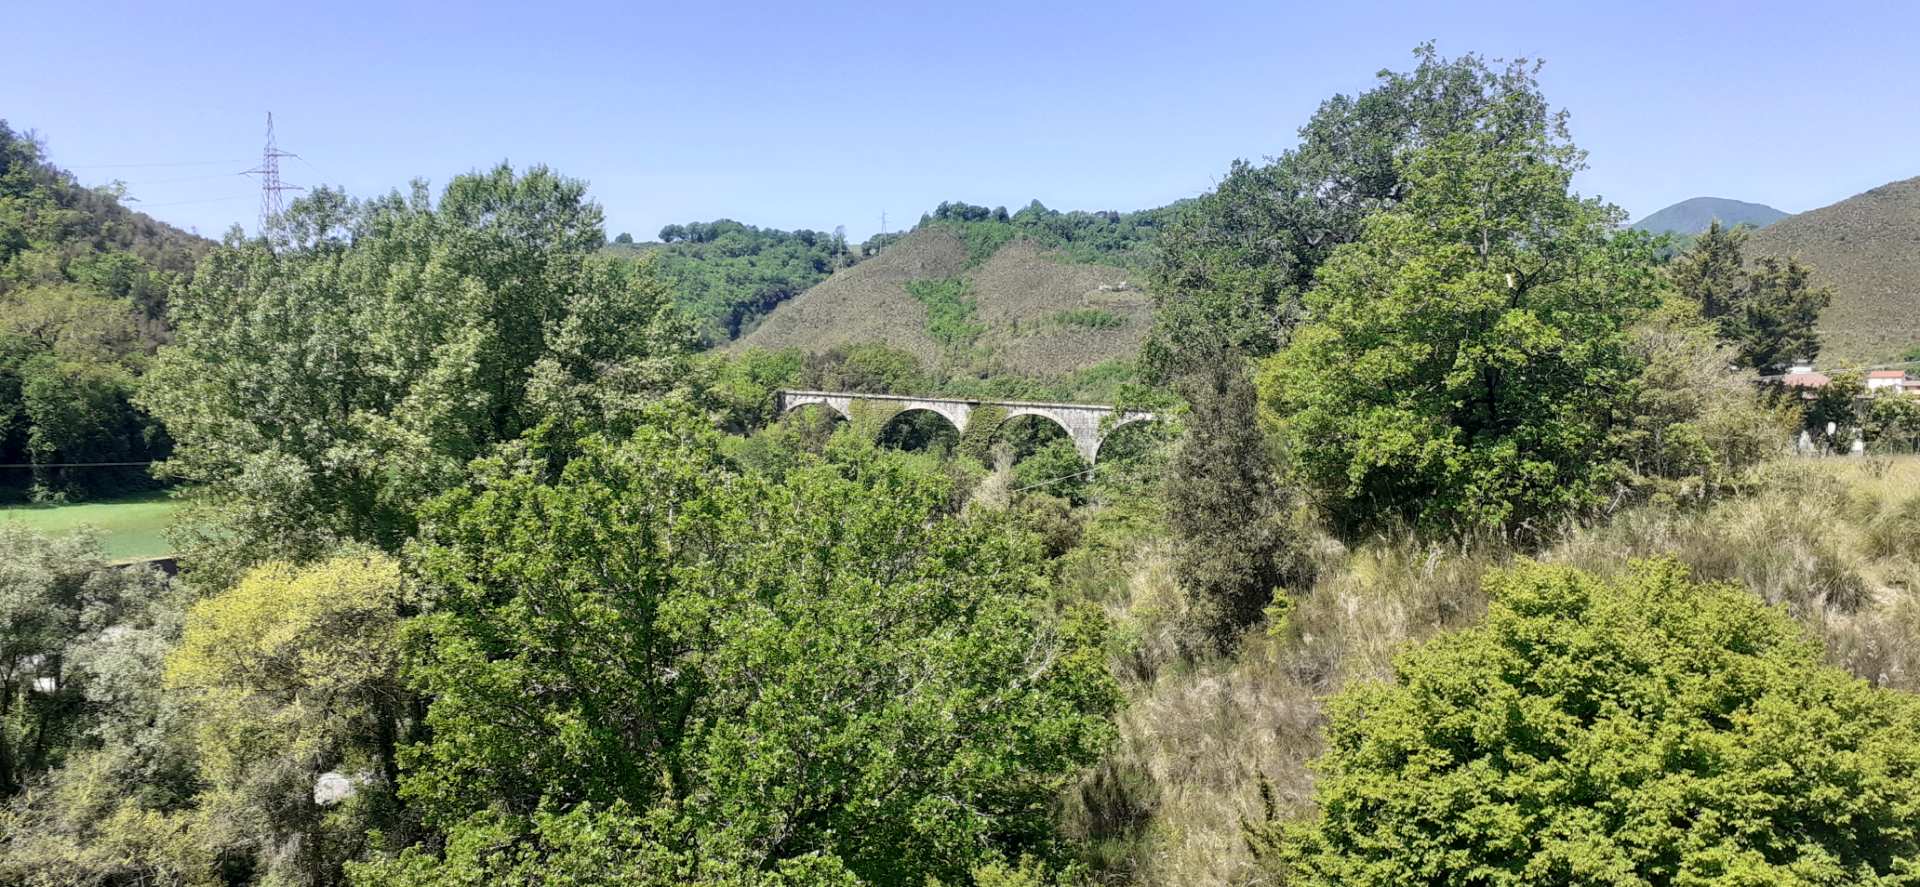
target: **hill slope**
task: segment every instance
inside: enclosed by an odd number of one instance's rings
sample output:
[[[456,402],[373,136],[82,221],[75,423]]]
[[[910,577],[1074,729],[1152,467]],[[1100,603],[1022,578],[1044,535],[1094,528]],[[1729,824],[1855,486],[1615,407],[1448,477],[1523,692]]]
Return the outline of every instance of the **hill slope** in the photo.
[[[1695,197],[1672,205],[1653,213],[1630,226],[1635,230],[1693,236],[1706,230],[1716,218],[1726,227],[1744,224],[1757,228],[1763,227],[1790,215],[1767,205],[1713,197]]]
[[[1011,239],[984,256],[970,255],[969,244],[956,229],[938,225],[921,227],[866,261],[838,272],[800,296],[779,306],[755,329],[737,341],[736,347],[797,348],[816,353],[841,345],[878,341],[913,353],[928,365],[985,364],[1042,376],[1059,376],[1107,361],[1132,358],[1145,337],[1151,320],[1150,298],[1137,286],[1143,274],[1114,265],[1078,261],[1026,239]]]
[[[628,258],[655,256],[661,272],[675,291],[677,307],[695,322],[709,345],[729,341],[775,306],[816,284],[837,269],[853,264],[859,256],[840,236],[805,229],[789,231],[745,225],[727,218],[713,221],[668,225],[660,231],[661,242],[617,242],[606,247],[607,254]]]
[[[1811,267],[1814,281],[1833,288],[1833,302],[1820,319],[1825,344],[1819,363],[1830,366],[1890,360],[1920,342],[1920,176],[1884,185],[1829,206],[1798,214],[1755,232],[1749,240],[1749,255],[1790,256]]]

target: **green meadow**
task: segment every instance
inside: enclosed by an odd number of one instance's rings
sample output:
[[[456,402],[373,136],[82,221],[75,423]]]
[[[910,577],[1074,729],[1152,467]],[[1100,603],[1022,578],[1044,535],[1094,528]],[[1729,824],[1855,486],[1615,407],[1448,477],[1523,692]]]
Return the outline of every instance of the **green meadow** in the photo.
[[[119,560],[161,557],[171,553],[171,546],[164,533],[180,503],[164,491],[153,491],[110,500],[67,504],[48,504],[0,506],[0,522],[19,522],[44,534],[59,535],[89,527],[98,533],[105,553],[110,559]]]

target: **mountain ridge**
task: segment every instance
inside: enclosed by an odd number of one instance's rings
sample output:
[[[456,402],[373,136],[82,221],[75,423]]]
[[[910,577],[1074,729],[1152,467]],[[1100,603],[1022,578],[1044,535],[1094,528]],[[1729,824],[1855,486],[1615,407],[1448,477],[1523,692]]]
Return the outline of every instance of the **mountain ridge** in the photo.
[[[1635,222],[1630,226],[1633,230],[1688,236],[1704,232],[1715,219],[1725,226],[1747,225],[1756,228],[1764,227],[1791,215],[1768,205],[1725,198],[1702,196],[1687,199],[1660,209]]]

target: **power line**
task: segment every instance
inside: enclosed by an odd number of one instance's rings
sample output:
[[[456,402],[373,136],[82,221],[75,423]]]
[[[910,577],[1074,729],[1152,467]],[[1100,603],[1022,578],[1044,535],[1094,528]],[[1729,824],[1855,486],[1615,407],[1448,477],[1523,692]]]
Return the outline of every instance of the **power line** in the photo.
[[[229,178],[246,173],[218,173],[212,174],[179,177],[153,180],[147,180],[119,183],[130,187],[187,182]]]
[[[178,167],[195,166],[220,165],[248,162],[244,157],[240,159],[193,161],[161,162],[86,164],[63,164],[63,168],[72,169],[142,168]]]
[[[241,194],[210,198],[154,203],[148,203],[135,199],[134,202],[138,205],[131,208],[141,210],[154,208],[227,201],[253,198],[253,194]]]
[[[26,469],[124,467],[149,466],[156,463],[151,460],[146,461],[112,462],[72,463],[12,463],[0,464],[0,469]]]
[[[1080,471],[1047,480],[1041,481],[1011,490],[1010,493],[1017,493],[1081,476],[1091,476],[1095,470],[1091,467]]]

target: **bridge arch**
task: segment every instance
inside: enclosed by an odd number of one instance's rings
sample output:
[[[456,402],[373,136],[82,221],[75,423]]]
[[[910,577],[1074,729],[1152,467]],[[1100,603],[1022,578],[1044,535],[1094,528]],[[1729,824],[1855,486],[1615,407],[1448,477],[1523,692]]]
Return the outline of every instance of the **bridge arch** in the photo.
[[[1094,459],[1089,459],[1090,463],[1097,462],[1098,457],[1106,452],[1107,445],[1119,437],[1124,441],[1126,438],[1141,434],[1148,433],[1147,426],[1159,422],[1159,418],[1149,415],[1129,415],[1121,418],[1105,428],[1094,448]],[[1121,429],[1134,429],[1130,435],[1120,435]]]
[[[783,418],[804,413],[822,413],[838,421],[851,421],[851,417],[843,410],[825,400],[813,400],[786,406],[777,413],[778,417]]]
[[[1038,417],[1047,421],[1072,437],[1074,432],[1073,428],[1057,414],[1044,408],[1032,407],[1021,407],[1008,410],[995,430],[999,431],[1015,420],[1026,417]]]
[[[964,427],[955,421],[951,412],[926,405],[914,405],[901,408],[890,414],[875,432],[876,443],[904,450],[924,450],[943,442],[950,449],[958,446],[964,434]]]

